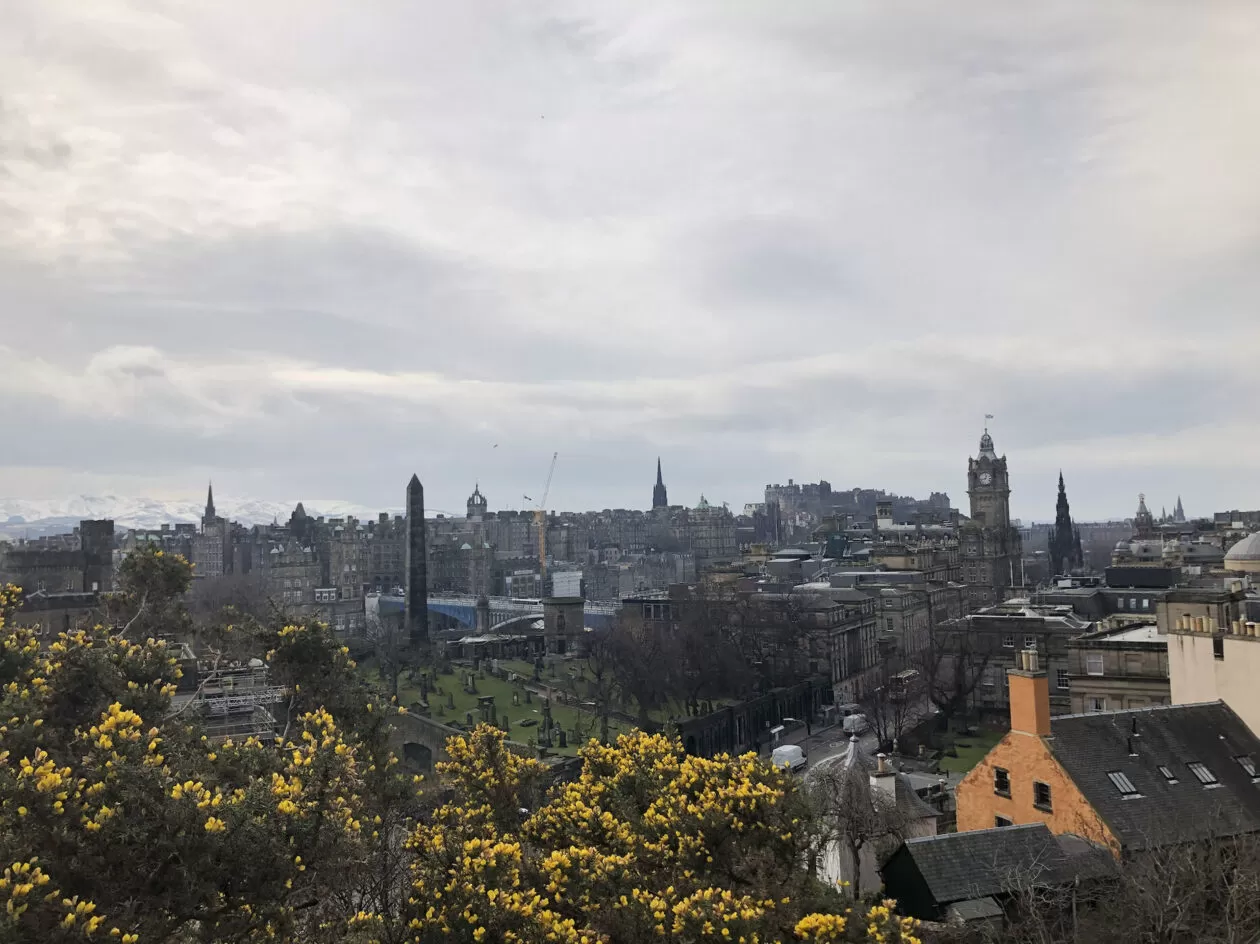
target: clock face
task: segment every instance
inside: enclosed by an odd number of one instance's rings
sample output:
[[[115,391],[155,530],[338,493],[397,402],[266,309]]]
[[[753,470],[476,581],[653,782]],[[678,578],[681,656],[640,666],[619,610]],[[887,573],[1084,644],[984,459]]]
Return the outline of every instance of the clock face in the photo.
[[[986,471],[981,473],[979,477],[979,481],[981,485],[987,486],[992,483],[992,474]]]

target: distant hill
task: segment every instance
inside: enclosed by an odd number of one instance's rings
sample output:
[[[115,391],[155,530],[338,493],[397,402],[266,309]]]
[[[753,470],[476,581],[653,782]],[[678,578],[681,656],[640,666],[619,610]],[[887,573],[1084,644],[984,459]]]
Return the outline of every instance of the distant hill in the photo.
[[[36,500],[0,498],[0,539],[69,532],[83,519],[113,518],[117,528],[155,528],[164,523],[199,522],[204,511],[204,501],[173,501],[108,495],[98,496],[83,495],[64,499]],[[247,525],[287,521],[297,501],[277,502],[254,499],[235,499],[216,496],[216,511],[220,515]],[[311,516],[340,517],[351,515],[364,519],[375,516],[379,510],[337,500],[303,500],[304,507]],[[399,509],[378,509],[399,514]]]

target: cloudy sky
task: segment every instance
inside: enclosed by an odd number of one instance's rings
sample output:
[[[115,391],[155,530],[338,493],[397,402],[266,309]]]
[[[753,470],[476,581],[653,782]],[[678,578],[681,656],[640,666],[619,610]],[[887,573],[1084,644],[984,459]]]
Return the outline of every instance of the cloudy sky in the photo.
[[[1249,2],[867,2],[371,0],[219,0],[6,0],[0,24],[0,391],[7,447],[0,451],[0,496],[44,498],[99,492],[167,498],[201,495],[210,476],[223,496],[330,498],[395,507],[413,469],[425,480],[432,508],[459,509],[477,479],[496,508],[540,492],[552,451],[560,452],[550,504],[561,509],[647,505],[659,453],[674,502],[758,500],[766,482],[818,480],[919,494],[943,489],[965,507],[965,467],[987,412],[1012,469],[1014,514],[1049,519],[1060,466],[1079,517],[1130,514],[1142,490],[1157,510],[1181,493],[1190,514],[1260,505],[1256,362],[1260,351],[1260,8]]]

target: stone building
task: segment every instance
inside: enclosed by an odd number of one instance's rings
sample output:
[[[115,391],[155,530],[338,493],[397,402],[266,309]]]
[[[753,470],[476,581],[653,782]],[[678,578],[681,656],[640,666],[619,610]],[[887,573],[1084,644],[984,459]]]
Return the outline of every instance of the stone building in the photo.
[[[1094,625],[1076,616],[1070,607],[1034,605],[1025,600],[1013,600],[986,608],[941,626],[937,641],[942,653],[944,677],[949,677],[954,659],[967,659],[971,664],[964,673],[983,670],[972,699],[983,712],[1004,712],[1009,710],[1008,670],[1015,668],[1020,651],[1037,651],[1041,666],[1049,671],[1051,707],[1054,714],[1067,714],[1072,710],[1068,645],[1070,640],[1092,630]]]
[[[371,586],[372,546],[368,531],[362,527],[356,518],[330,520],[331,532],[322,543],[324,552],[321,556],[326,562],[326,571],[323,575],[323,586],[336,589],[338,600],[351,601],[361,601],[367,588]]]
[[[321,564],[314,548],[300,544],[296,538],[290,536],[286,542],[272,545],[264,557],[264,586],[268,597],[297,613],[309,611],[316,603],[316,589],[323,589],[323,576]]]
[[[369,526],[369,570],[367,583],[377,592],[391,592],[404,586],[406,580],[405,563],[406,531],[405,516],[397,515],[392,518],[386,513],[381,513],[376,521]]]
[[[1256,759],[1260,757],[1260,742],[1228,704],[1217,701],[1052,717],[1047,677],[1034,652],[1027,652],[1010,674],[1010,730],[956,788],[958,832],[1042,823],[1056,834],[1074,834],[1099,844],[1121,861],[1137,852],[1260,832],[1260,793],[1256,788]]]
[[[14,583],[28,593],[43,591],[50,593],[108,592],[113,589],[114,559],[113,547],[114,521],[106,520],[83,520],[66,542],[21,542],[0,552],[0,582]]]
[[[1071,713],[1095,712],[1128,709],[1171,703],[1171,686],[1168,661],[1168,637],[1153,624],[1096,630],[1069,640],[1067,644],[1070,704]]]
[[[1227,703],[1243,720],[1252,731],[1260,734],[1260,651],[1260,623],[1240,618],[1222,624],[1209,617],[1183,615],[1174,622],[1168,632],[1168,652],[1172,701],[1179,705],[1219,699]]]
[[[232,572],[233,559],[230,524],[227,520],[217,515],[214,503],[212,484],[208,488],[207,501],[201,524],[201,532],[192,539],[191,558],[194,579],[212,579],[222,577]]]
[[[1022,541],[1019,530],[1012,526],[1009,505],[1011,491],[1006,456],[997,457],[992,438],[986,429],[981,437],[978,456],[968,460],[968,493],[970,501],[970,519],[962,526],[960,535],[963,582],[971,588],[974,606],[999,603],[1011,595],[1012,588],[1023,586],[1022,563]]]

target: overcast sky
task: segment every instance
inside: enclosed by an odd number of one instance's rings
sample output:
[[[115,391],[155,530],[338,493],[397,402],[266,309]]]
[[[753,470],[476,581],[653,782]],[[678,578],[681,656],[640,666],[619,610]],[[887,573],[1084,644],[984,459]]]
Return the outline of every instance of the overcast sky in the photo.
[[[1078,518],[1131,514],[1142,490],[1156,511],[1182,494],[1189,514],[1260,505],[1256,366],[1260,349],[1260,7],[1253,2],[907,3],[885,0],[539,2],[7,0],[0,22],[0,385],[6,445],[0,452],[0,496],[41,498],[100,492],[167,498],[202,495],[208,477],[221,495],[401,506],[406,479],[419,472],[433,508],[458,510],[477,479],[495,509],[539,497],[553,450],[560,452],[549,506],[567,509],[647,506],[659,453],[673,502],[759,500],[765,483],[819,480],[923,495],[943,489],[964,509],[966,456],[975,453],[985,412],[1011,468],[1016,516],[1051,519],[1060,466]]]

